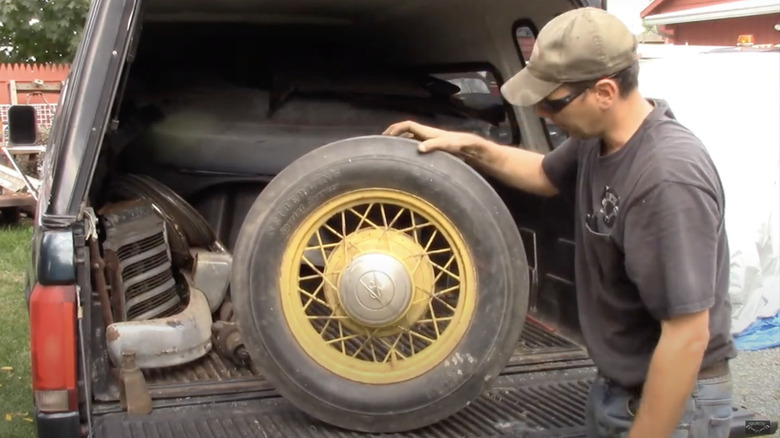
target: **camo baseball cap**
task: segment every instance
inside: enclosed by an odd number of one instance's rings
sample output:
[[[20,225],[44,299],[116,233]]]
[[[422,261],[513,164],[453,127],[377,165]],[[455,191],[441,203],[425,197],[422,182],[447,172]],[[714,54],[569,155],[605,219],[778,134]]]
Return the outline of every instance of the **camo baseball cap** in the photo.
[[[611,75],[629,67],[636,59],[637,40],[622,21],[615,16],[601,9],[590,7],[572,9],[556,17],[543,27],[539,33],[526,67],[507,81],[501,88],[501,93],[507,101],[515,105],[526,106],[533,106],[564,83],[592,80]]]

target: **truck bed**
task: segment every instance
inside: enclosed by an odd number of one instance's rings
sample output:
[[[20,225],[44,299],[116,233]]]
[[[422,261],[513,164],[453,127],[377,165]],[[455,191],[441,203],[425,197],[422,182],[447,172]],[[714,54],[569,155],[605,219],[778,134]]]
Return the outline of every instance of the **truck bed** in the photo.
[[[240,369],[214,352],[200,360],[185,366],[147,372],[146,376],[154,406],[151,414],[143,416],[130,416],[119,407],[117,391],[97,395],[104,400],[94,402],[92,420],[96,438],[163,438],[292,437],[344,437],[377,436],[346,431],[323,423],[306,415],[280,396],[256,368]],[[490,389],[467,407],[451,417],[431,426],[407,433],[380,435],[386,437],[585,437],[584,408],[590,383],[595,376],[595,369],[583,347],[529,318],[512,358]],[[742,436],[746,419],[752,418],[753,412],[736,407],[732,436]]]

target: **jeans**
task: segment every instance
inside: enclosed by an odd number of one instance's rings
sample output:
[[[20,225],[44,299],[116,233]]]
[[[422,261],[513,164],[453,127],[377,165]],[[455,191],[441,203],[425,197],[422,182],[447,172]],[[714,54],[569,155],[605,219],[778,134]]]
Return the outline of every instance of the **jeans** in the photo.
[[[692,395],[685,401],[685,409],[680,421],[670,438],[727,438],[730,432],[732,415],[733,384],[730,373],[720,376],[697,380]],[[589,391],[586,409],[586,429],[588,438],[621,438],[627,435],[641,400],[641,396],[610,383],[599,375],[594,381]]]

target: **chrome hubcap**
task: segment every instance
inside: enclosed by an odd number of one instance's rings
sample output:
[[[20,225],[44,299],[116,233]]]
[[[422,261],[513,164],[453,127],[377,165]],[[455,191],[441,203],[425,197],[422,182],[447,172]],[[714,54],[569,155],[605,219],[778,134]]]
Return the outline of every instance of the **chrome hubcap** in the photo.
[[[385,254],[377,253],[370,253],[361,255],[352,260],[342,275],[339,285],[339,301],[346,314],[352,319],[367,326],[378,327],[385,326],[398,320],[404,315],[410,304],[412,297],[412,282],[403,264],[393,257]]]

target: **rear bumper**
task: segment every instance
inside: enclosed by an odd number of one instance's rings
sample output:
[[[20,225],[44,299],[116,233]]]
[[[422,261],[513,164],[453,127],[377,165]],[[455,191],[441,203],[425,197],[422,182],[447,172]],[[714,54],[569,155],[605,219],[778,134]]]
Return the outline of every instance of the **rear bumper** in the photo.
[[[79,412],[56,413],[52,414],[42,413],[36,409],[35,415],[36,431],[37,438],[81,438],[81,429]]]

